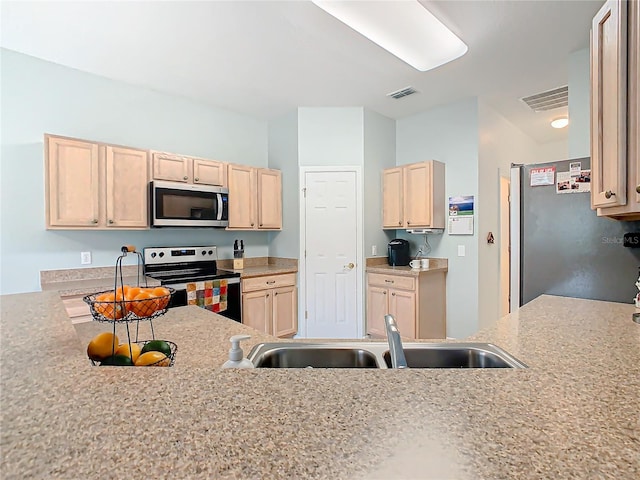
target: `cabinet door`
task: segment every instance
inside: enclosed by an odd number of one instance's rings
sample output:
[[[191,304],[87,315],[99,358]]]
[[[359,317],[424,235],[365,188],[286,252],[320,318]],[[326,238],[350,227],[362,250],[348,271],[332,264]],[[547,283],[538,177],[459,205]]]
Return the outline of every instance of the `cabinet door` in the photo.
[[[403,203],[404,199],[403,190],[403,169],[401,167],[397,168],[387,169],[383,171],[382,181],[383,187],[383,201],[382,205],[383,213],[383,228],[399,228],[404,225],[403,218]]]
[[[281,173],[279,170],[267,169],[259,169],[257,172],[257,195],[258,217],[258,229],[282,229],[282,186]]]
[[[263,290],[242,294],[242,323],[264,333],[271,334],[272,305],[272,299],[271,290]]]
[[[413,339],[416,338],[416,295],[414,291],[408,291],[389,289],[389,311],[395,318],[399,330],[402,337]]]
[[[229,229],[255,229],[256,189],[255,168],[239,165],[228,165],[228,172],[229,204]]]
[[[592,172],[591,197],[592,208],[625,205],[627,200],[626,183],[626,113],[626,99],[627,79],[626,60],[627,50],[626,46],[627,38],[626,32],[627,18],[626,11],[627,3],[620,0],[608,0],[593,19],[591,37],[591,165]]]
[[[277,289],[272,289],[273,295],[273,308],[272,312],[273,328],[273,335],[278,337],[293,336],[297,331],[297,287],[284,287]]]
[[[629,78],[628,83],[628,128],[629,132],[628,137],[628,157],[629,164],[635,166],[635,171],[630,174],[634,176],[632,186],[633,191],[629,193],[631,194],[635,203],[634,209],[635,213],[640,211],[640,1],[636,1],[628,3],[629,13],[629,39],[628,46],[629,50],[628,55],[629,60],[628,71]]]
[[[427,162],[412,164],[404,167],[404,176],[405,200],[404,204],[405,210],[405,219],[407,228],[420,227],[431,227],[431,221],[432,203],[431,205],[432,188],[431,165]]]
[[[46,170],[47,178],[47,227],[95,227],[99,225],[100,214],[99,205],[100,183],[99,168],[100,164],[99,153],[99,146],[94,143],[55,137],[45,137],[47,150],[46,155],[47,166]]]
[[[192,159],[177,155],[155,152],[153,155],[153,179],[158,180],[163,180],[181,182],[191,182],[192,174]]]
[[[376,336],[386,336],[386,330],[384,322],[384,315],[389,313],[388,304],[388,289],[372,286],[367,287],[367,333]]]
[[[106,227],[135,228],[148,228],[148,197],[149,163],[147,151],[119,147],[105,146],[106,197]]]
[[[218,186],[226,186],[226,164],[222,162],[201,159],[197,159],[193,159],[193,183],[198,184],[204,184]]]

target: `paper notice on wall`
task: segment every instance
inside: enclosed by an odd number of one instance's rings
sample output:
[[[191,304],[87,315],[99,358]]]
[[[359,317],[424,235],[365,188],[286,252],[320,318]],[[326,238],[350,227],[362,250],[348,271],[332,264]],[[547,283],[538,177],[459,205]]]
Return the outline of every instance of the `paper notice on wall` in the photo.
[[[579,177],[581,174],[581,162],[571,162],[570,165],[570,176],[573,177]]]
[[[532,168],[530,172],[530,186],[555,185],[555,177],[556,167],[543,167],[541,168]]]
[[[474,198],[473,194],[468,196],[463,196],[449,197],[448,233],[451,235],[473,235],[474,215]]]
[[[579,175],[574,175],[571,170],[567,172],[558,172],[557,174],[556,193],[560,194],[573,193],[586,193],[591,191],[590,188],[591,170],[580,170]]]

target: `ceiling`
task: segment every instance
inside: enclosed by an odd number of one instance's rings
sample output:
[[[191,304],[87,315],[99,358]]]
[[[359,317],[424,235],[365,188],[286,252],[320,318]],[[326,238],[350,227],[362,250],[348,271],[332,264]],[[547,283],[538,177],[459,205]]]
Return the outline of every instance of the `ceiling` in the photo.
[[[267,120],[275,118],[300,106],[363,106],[392,118],[405,117],[439,105],[477,95],[539,143],[565,140],[568,131],[549,128],[550,119],[567,112],[566,108],[536,114],[518,99],[568,83],[568,62],[570,53],[588,47],[590,22],[604,0],[586,1],[561,0],[459,1],[420,1],[468,45],[467,55],[429,72],[417,71],[307,1],[141,1],[135,2],[1,1],[1,46],[80,70]],[[396,101],[385,94],[411,85],[420,92]]]

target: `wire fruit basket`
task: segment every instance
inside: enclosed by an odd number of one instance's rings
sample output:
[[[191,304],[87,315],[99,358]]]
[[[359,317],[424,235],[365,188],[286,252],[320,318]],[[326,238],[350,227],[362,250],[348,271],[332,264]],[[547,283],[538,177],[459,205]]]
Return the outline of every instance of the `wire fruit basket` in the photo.
[[[134,349],[137,354],[146,353],[145,346],[152,342],[158,342],[158,347],[149,350],[158,354],[155,361],[152,354],[141,363],[146,366],[173,366],[178,345],[166,340],[156,340],[153,324],[152,320],[165,314],[175,290],[169,287],[148,287],[145,280],[145,286],[140,286],[143,258],[141,253],[136,251],[134,246],[126,245],[121,248],[122,253],[116,261],[114,289],[83,296],[83,301],[88,304],[94,321],[110,323],[114,326],[110,338],[108,332],[104,332],[93,339],[88,348],[87,353],[93,365],[133,365],[138,356],[134,354]],[[137,286],[125,285],[122,270],[122,261],[130,253],[137,255]],[[139,323],[147,320],[151,331],[151,340],[139,340]],[[117,341],[116,324],[122,324],[126,327],[127,343],[119,345]],[[129,326],[135,321],[135,338],[133,342]],[[103,347],[96,347],[95,342],[100,335],[107,335],[96,342]],[[99,354],[91,353],[92,345],[99,350]],[[107,344],[103,343],[107,337]]]

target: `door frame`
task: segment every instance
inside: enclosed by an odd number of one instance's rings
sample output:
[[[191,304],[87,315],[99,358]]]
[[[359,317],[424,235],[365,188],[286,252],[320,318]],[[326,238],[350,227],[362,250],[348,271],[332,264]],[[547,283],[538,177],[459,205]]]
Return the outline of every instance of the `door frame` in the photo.
[[[355,261],[356,289],[356,331],[359,338],[364,338],[364,300],[363,287],[365,267],[364,262],[363,221],[363,201],[362,166],[301,166],[299,170],[299,213],[300,229],[299,244],[300,248],[299,255],[299,280],[298,333],[296,337],[307,338],[307,326],[306,309],[307,301],[306,278],[306,257],[305,253],[306,241],[306,207],[305,194],[307,173],[340,172],[355,172],[356,180],[356,257]]]
[[[521,294],[520,290],[521,280],[521,186],[521,179],[522,165],[512,164],[510,171],[510,271],[510,313],[518,310],[521,304]]]

